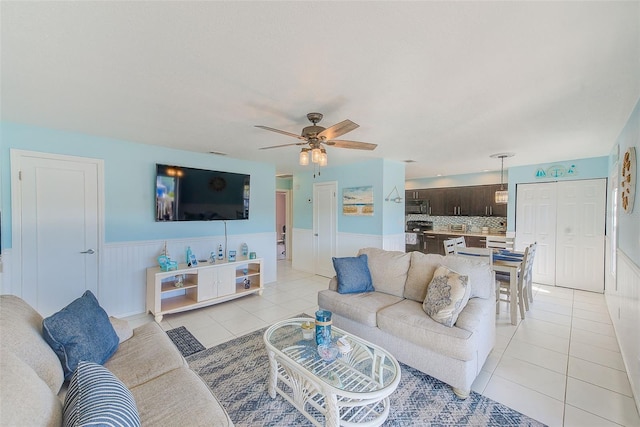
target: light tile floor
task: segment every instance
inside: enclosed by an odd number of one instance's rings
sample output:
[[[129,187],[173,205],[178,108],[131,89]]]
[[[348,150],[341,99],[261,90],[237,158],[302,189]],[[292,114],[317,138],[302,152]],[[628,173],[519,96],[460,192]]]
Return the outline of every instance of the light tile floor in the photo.
[[[603,295],[562,288],[534,285],[534,302],[525,318],[515,326],[510,324],[507,306],[502,302],[501,313],[497,317],[497,338],[495,347],[473,385],[473,390],[542,422],[550,426],[640,426],[640,421]],[[300,313],[313,314],[317,309],[317,291],[327,288],[329,279],[292,269],[288,261],[278,261],[277,281],[266,285],[262,296],[254,295],[188,312],[165,316],[161,324],[165,330],[185,326],[204,346],[208,348]],[[151,315],[140,315],[128,319],[133,327],[154,319]]]
[[[502,303],[501,312],[497,317],[497,342],[481,373],[472,386],[473,390],[550,426],[640,426],[640,420],[603,294],[534,284],[534,301],[524,320],[519,320],[518,325],[511,325],[507,305]]]

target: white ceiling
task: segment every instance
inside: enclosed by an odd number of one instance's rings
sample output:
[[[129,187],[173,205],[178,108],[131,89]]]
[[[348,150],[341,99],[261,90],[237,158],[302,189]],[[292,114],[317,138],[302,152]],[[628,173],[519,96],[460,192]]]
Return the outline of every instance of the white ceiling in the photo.
[[[298,146],[260,151],[260,147],[297,142],[292,138],[253,127],[259,124],[297,133],[307,124],[306,112],[323,112],[325,128],[348,117],[361,127],[339,138],[379,144],[373,152],[328,147],[329,166],[375,158],[417,161],[406,166],[407,178],[460,174],[499,169],[499,161],[488,156],[497,152],[516,152],[516,156],[505,161],[505,167],[607,155],[640,96],[640,2],[315,2],[159,2],[1,2],[1,119],[6,120],[200,152],[220,151],[232,157],[274,163],[279,174],[306,169],[297,166]]]

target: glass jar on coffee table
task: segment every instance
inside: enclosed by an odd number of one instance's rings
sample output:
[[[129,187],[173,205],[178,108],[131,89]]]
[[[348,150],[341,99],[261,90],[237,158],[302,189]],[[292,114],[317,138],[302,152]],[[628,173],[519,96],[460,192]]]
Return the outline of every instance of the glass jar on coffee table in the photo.
[[[319,349],[314,340],[303,340],[302,324],[314,320],[307,318],[295,318],[279,322],[269,327],[263,336],[270,362],[270,368],[268,390],[271,397],[275,398],[277,392],[291,403],[316,426],[353,426],[357,425],[374,426],[380,425],[388,418],[389,408],[389,397],[397,387],[400,380],[400,367],[396,359],[388,352],[380,347],[335,327],[332,328],[332,343]]]

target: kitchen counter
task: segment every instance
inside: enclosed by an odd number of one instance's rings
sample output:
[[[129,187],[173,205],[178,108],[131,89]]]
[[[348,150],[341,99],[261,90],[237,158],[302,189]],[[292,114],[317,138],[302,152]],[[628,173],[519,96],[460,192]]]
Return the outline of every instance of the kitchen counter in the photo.
[[[471,236],[484,237],[488,236],[505,237],[507,232],[502,232],[490,231],[489,233],[473,232],[467,231],[463,232],[459,232],[448,230],[429,230],[422,233],[429,234],[447,235],[464,236]]]

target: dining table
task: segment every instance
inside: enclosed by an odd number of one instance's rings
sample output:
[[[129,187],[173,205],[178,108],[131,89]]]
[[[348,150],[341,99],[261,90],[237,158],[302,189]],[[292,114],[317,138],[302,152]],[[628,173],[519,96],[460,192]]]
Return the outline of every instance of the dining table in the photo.
[[[492,268],[495,272],[509,273],[510,297],[509,296],[510,313],[511,325],[517,325],[518,283],[518,279],[519,273],[523,267],[524,252],[512,251],[506,251],[503,250],[493,253]]]

